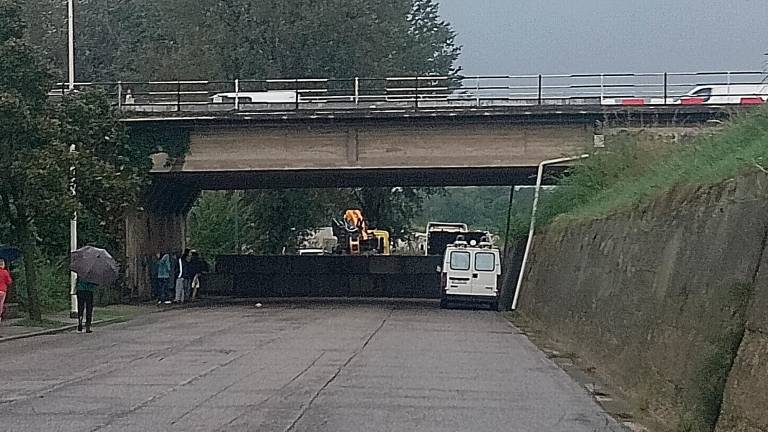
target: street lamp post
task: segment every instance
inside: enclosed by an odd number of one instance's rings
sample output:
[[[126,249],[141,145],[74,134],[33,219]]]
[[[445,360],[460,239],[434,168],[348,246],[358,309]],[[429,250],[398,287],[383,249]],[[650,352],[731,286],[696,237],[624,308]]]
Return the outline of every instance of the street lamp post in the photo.
[[[68,0],[68,85],[69,91],[74,90],[75,82],[74,47],[74,0]],[[74,272],[70,273],[70,317],[75,318],[77,314],[76,282],[77,276]],[[77,228],[78,222],[77,211],[75,211],[70,221],[70,252],[76,251],[78,245]],[[76,197],[76,178],[75,165],[70,166],[70,178],[71,176],[70,190],[73,197]],[[76,151],[76,145],[72,144],[69,150],[72,156]]]

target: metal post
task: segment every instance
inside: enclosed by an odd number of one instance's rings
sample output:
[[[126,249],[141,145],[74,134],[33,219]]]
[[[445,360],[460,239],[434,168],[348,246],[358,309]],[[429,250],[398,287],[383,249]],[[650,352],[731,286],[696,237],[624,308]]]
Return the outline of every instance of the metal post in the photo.
[[[67,4],[68,10],[68,85],[69,91],[74,90],[75,84],[74,40],[74,0],[68,0]],[[70,317],[75,318],[77,314],[76,283],[77,276],[74,272],[70,272]],[[77,226],[78,222],[77,212],[75,211],[70,221],[70,252],[75,251],[78,246]],[[70,167],[71,183],[70,187],[72,196],[76,197],[75,168],[74,164]],[[73,143],[70,147],[70,154],[75,155],[76,147]],[[61,95],[64,96],[64,91]]]
[[[240,240],[240,213],[239,209],[240,205],[240,201],[242,198],[242,192],[238,191],[235,194],[235,250],[235,254],[238,255],[241,253]]]
[[[478,75],[476,78],[476,106],[479,107],[481,103],[480,86],[480,78]]]
[[[299,79],[295,79],[295,110],[299,112],[300,107],[299,96]]]
[[[543,82],[543,78],[542,74],[538,74],[538,105],[542,105],[543,95],[542,93],[543,89],[543,85],[542,87]]]
[[[235,110],[238,111],[239,111],[239,94],[240,88],[239,83],[239,79],[235,79]]]
[[[600,94],[601,104],[603,103],[604,95],[604,74],[601,73],[600,76]]]
[[[415,77],[415,90],[414,94],[415,98],[415,109],[418,110],[419,108],[419,77]]]
[[[70,272],[70,318],[77,318],[77,305],[76,288],[77,274],[73,272]],[[78,216],[77,211],[75,211],[70,221],[70,252],[74,252],[78,247]],[[76,168],[73,162],[70,168],[70,192],[73,198],[76,199]],[[69,150],[71,158],[74,158],[76,151],[76,145],[72,144]]]
[[[543,161],[539,164],[535,191],[531,214],[531,218],[528,237],[524,256],[517,282],[513,301],[511,309],[515,310],[517,306],[522,284],[525,274],[526,266],[532,245],[536,221],[536,216],[544,170],[547,165],[555,164],[584,159],[589,157],[588,153],[573,157],[567,157],[556,159]]]
[[[118,81],[117,86],[117,90],[118,106],[119,110],[122,110],[122,82],[120,81]]]
[[[359,77],[355,77],[354,80],[354,95],[355,105],[359,105]]]
[[[511,217],[515,186],[510,186],[510,189],[508,205],[507,220],[505,235],[504,252],[502,259],[502,268],[505,268],[506,264],[506,258],[508,254],[509,247],[509,237],[511,225]]]
[[[181,112],[181,82],[179,81],[177,81],[177,89],[176,87],[177,95],[177,112]]]
[[[669,104],[668,97],[668,74],[669,73],[665,72],[663,77],[664,83],[663,82],[664,88],[663,87],[664,98],[664,105],[665,105]]]
[[[68,59],[69,89],[70,91],[74,89],[75,79],[74,49],[74,0],[68,0]]]

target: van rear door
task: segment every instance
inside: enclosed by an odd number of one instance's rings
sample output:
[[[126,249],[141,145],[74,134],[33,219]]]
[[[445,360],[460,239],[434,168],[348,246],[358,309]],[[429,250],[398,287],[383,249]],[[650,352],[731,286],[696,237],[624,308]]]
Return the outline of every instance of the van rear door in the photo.
[[[447,294],[454,295],[472,295],[472,257],[471,252],[466,250],[455,249],[449,251],[446,262],[446,267],[447,279],[446,284]]]
[[[497,295],[497,278],[500,268],[500,264],[498,258],[498,254],[494,251],[490,250],[486,251],[482,250],[474,253],[472,280],[472,291],[473,295],[482,296],[493,296]]]

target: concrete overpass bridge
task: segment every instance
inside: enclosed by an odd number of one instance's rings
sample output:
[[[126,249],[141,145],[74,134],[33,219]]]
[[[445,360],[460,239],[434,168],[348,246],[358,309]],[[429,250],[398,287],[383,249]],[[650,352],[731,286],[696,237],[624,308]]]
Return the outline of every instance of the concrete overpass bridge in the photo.
[[[261,109],[240,104],[237,91],[233,109],[215,110],[222,102],[175,104],[176,110],[168,111],[168,105],[156,100],[152,106],[166,108],[136,111],[136,105],[121,105],[132,137],[143,137],[168,151],[154,156],[153,181],[142,209],[130,216],[127,226],[127,255],[129,259],[129,282],[140,292],[145,290],[146,271],[141,259],[156,252],[182,249],[184,242],[184,221],[188,212],[201,190],[375,186],[474,186],[531,184],[536,167],[541,160],[579,153],[596,145],[601,146],[617,131],[641,128],[672,138],[718,122],[750,104],[722,105],[673,103],[667,96],[664,104],[613,104],[605,103],[605,94],[598,99],[578,98],[576,93],[564,99],[545,98],[541,87],[534,103],[520,104],[521,99],[475,99],[469,103],[456,104],[437,90],[416,86],[400,94],[402,100],[385,100],[378,105],[360,106],[360,89],[356,101],[329,100],[308,102],[301,99],[303,92],[296,92],[296,103],[271,102]]]

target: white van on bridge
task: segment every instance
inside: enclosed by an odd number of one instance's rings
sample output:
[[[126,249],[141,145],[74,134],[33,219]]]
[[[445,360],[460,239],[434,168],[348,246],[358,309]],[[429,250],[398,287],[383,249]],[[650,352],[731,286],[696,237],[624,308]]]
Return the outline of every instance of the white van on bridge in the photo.
[[[697,86],[682,96],[676,97],[653,97],[646,98],[640,97],[611,97],[602,99],[602,105],[642,106],[649,105],[758,105],[768,102],[768,81],[760,84],[714,84]]]
[[[273,91],[250,92],[234,92],[218,93],[210,97],[211,103],[216,104],[234,104],[236,100],[240,104],[291,104],[297,102],[297,92],[292,90],[271,90]],[[303,102],[301,95],[298,95],[299,102]]]

